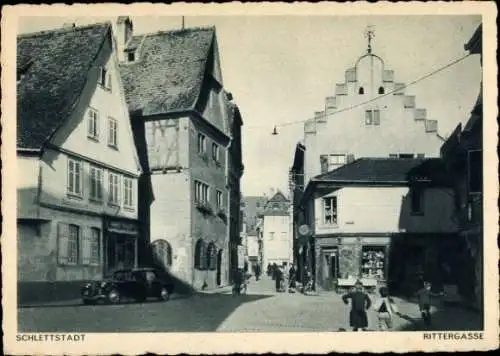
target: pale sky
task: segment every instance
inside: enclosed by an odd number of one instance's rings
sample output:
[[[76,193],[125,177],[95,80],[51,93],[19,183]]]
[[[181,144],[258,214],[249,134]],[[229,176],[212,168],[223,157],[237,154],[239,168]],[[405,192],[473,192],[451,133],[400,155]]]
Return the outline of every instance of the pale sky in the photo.
[[[345,70],[351,67],[359,57],[366,52],[367,43],[364,32],[368,24],[374,26],[373,52],[383,58],[387,69],[394,69],[396,82],[408,83],[437,69],[465,55],[464,45],[470,38],[481,21],[480,16],[441,16],[222,16],[218,17],[190,16],[185,18],[185,27],[216,26],[224,85],[232,94],[243,115],[243,158],[245,169],[242,184],[243,195],[261,195],[276,187],[288,195],[288,170],[292,163],[295,144],[303,138],[303,121],[313,117],[314,113],[323,109],[325,96],[334,95],[335,84],[343,82]],[[476,54],[436,75],[406,89],[407,93],[416,96],[416,106],[427,109],[428,118],[438,120],[439,133],[445,137],[460,123],[466,121],[479,92],[481,76],[480,58]],[[19,22],[20,33],[32,32],[59,27],[66,22],[74,22],[78,25],[106,21],[116,21],[116,17],[70,17],[24,17]],[[181,27],[181,17],[164,17],[131,17],[137,34]],[[280,123],[298,121],[294,125],[279,127]],[[271,135],[274,125],[278,125],[279,135]]]

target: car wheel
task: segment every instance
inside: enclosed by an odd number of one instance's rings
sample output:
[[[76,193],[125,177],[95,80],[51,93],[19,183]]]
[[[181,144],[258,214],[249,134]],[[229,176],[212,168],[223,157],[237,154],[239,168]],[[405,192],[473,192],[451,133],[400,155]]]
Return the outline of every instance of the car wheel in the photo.
[[[120,295],[117,289],[111,289],[108,293],[108,301],[113,304],[116,304],[120,302]]]
[[[169,300],[170,296],[170,292],[167,287],[162,287],[160,291],[160,293],[159,298],[164,301],[165,301]]]

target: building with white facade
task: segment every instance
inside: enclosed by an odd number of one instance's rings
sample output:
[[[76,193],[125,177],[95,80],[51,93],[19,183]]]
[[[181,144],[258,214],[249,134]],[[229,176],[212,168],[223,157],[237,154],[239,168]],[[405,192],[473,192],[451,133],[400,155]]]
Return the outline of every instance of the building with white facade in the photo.
[[[21,35],[17,37],[17,166],[18,302],[79,298],[82,283],[102,276],[118,268],[133,267],[139,265],[139,251],[145,242],[141,237],[138,216],[138,181],[141,171],[135,147],[113,42],[112,25],[107,23],[80,27],[70,26],[65,28]]]
[[[293,237],[291,233],[291,221],[289,212],[290,204],[289,200],[278,190],[266,203],[263,214],[263,232],[262,237],[263,263],[263,267],[266,268],[268,264],[276,263],[278,265],[290,264],[293,263]]]

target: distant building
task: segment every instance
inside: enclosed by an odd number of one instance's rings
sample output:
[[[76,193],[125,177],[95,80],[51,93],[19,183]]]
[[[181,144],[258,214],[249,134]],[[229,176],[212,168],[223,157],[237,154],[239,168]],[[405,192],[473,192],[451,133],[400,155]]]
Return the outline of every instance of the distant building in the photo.
[[[483,145],[482,132],[483,128],[482,81],[477,100],[471,111],[470,117],[464,127],[460,123],[441,148],[441,154],[446,164],[450,176],[453,180],[453,185],[456,196],[456,208],[454,216],[459,225],[460,237],[465,240],[467,247],[460,259],[462,263],[461,277],[458,281],[458,290],[468,303],[479,310],[483,310],[483,198]],[[473,54],[482,54],[482,26],[479,26],[464,48]]]
[[[291,224],[289,208],[290,208],[290,201],[279,190],[266,202],[263,213],[263,231],[262,235],[263,243],[263,266],[267,267],[268,264],[287,265],[293,263],[293,243],[291,229]]]
[[[135,148],[113,43],[112,24],[101,24],[81,27],[72,27],[17,36],[17,150],[18,172],[17,176],[18,288],[19,301],[70,299],[79,298],[82,283],[104,275],[118,268],[138,266],[139,251],[145,242],[140,233],[137,184],[141,171]]]
[[[242,199],[242,205],[243,219],[245,227],[245,244],[247,253],[247,257],[251,265],[262,264],[262,230],[261,228],[265,204],[267,203],[267,198],[263,196],[247,196]]]
[[[237,261],[237,247],[240,238],[235,228],[239,214],[239,181],[243,167],[241,163],[241,117],[229,94],[224,90],[215,28],[192,28],[138,35],[133,35],[133,26],[129,17],[119,17],[117,25],[117,48],[122,60],[120,66],[138,154],[145,171],[140,184],[141,201],[140,212],[141,218],[149,228],[145,233],[151,241],[154,262],[164,268],[183,285],[200,289],[211,288],[228,283],[230,270]]]

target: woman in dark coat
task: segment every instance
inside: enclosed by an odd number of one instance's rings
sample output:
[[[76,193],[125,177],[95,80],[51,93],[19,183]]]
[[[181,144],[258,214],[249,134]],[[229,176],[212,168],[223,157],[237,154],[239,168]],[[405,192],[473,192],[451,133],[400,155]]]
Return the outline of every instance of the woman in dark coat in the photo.
[[[371,301],[368,295],[364,292],[362,287],[362,283],[358,280],[355,285],[355,290],[346,294],[342,298],[344,303],[348,305],[348,299],[351,299],[350,324],[354,331],[358,331],[358,329],[366,330],[368,324],[368,320],[366,310],[370,308],[371,304]]]

